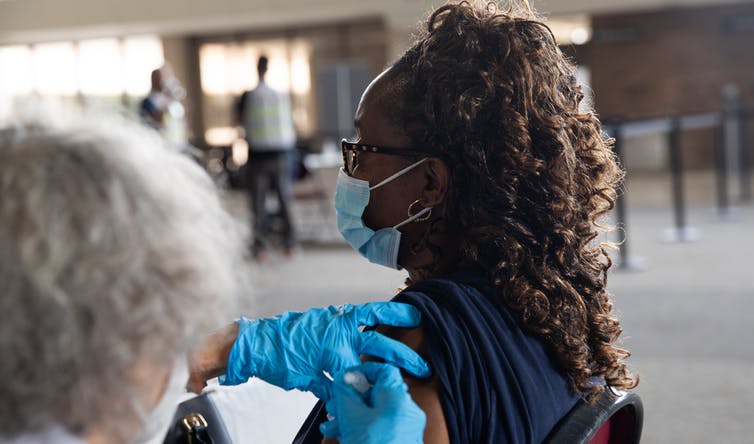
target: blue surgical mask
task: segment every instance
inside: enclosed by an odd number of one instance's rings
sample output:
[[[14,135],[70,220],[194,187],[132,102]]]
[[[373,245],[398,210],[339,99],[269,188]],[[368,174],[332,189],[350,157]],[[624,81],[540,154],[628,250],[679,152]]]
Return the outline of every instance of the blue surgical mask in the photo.
[[[339,173],[334,201],[338,228],[341,234],[350,246],[373,263],[396,269],[402,269],[397,263],[397,259],[401,237],[401,232],[397,229],[419,218],[431,211],[432,207],[425,208],[397,225],[375,231],[365,226],[362,218],[364,211],[370,200],[370,191],[378,188],[394,180],[427,160],[424,158],[390,176],[371,188],[369,182],[351,177],[342,168]]]

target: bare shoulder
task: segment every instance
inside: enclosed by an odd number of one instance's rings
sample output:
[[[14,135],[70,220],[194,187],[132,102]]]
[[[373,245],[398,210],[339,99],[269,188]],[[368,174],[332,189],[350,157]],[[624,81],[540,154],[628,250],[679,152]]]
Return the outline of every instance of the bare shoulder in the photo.
[[[436,377],[431,377],[427,379],[420,379],[406,373],[402,372],[405,381],[409,388],[409,392],[413,400],[425,412],[427,419],[423,442],[427,444],[449,444],[449,436],[439,394],[439,384]],[[403,342],[422,356],[427,359],[423,330],[419,328],[403,328],[380,326],[377,331],[393,339]],[[337,440],[325,438],[321,443],[325,444],[337,444]],[[377,359],[370,357],[361,357],[365,361],[372,361]]]
[[[402,372],[405,381],[409,388],[409,392],[416,403],[425,413],[427,417],[427,423],[424,436],[424,443],[431,444],[440,444],[449,443],[449,437],[440,399],[439,381],[435,376],[425,379],[417,378],[409,374]],[[423,358],[428,360],[427,352],[424,340],[424,333],[421,327],[417,328],[408,328],[386,327],[378,327],[379,332],[387,336],[404,343],[419,353]]]

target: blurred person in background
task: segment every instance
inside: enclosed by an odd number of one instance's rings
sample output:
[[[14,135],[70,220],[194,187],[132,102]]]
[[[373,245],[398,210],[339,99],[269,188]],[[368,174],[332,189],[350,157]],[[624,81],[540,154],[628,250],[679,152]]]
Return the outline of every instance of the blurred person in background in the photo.
[[[291,214],[292,188],[291,155],[296,145],[296,137],[290,100],[287,95],[271,88],[264,80],[268,70],[268,58],[263,55],[258,59],[257,68],[259,83],[255,89],[243,93],[237,103],[236,114],[236,121],[243,128],[249,154],[246,169],[251,202],[253,235],[252,252],[256,260],[265,261],[270,242],[271,220],[273,215],[268,212],[266,203],[269,194],[274,193],[278,202],[278,215],[282,223],[283,246],[286,257],[293,258],[297,253],[296,236]]]
[[[349,245],[375,264],[408,271],[407,287],[392,300],[415,305],[423,314],[419,329],[378,328],[414,348],[431,364],[432,378],[405,377],[414,400],[428,415],[424,443],[540,443],[581,398],[593,400],[609,386],[632,389],[638,382],[624,361],[630,354],[617,343],[622,330],[606,288],[611,261],[599,237],[606,230],[598,222],[613,206],[622,174],[595,114],[578,110],[583,94],[573,67],[562,54],[549,28],[538,20],[525,0],[511,2],[508,10],[499,10],[494,3],[472,2],[451,3],[434,10],[415,44],[368,86],[355,113],[357,140],[342,142],[344,166],[339,175],[334,199],[339,229]],[[327,421],[327,415],[338,417],[344,409],[335,402],[317,405],[294,442],[307,444],[345,437]]]
[[[0,127],[0,308],[6,317],[0,325],[0,354],[5,362],[0,367],[0,442],[18,444],[132,443],[161,442],[189,380],[189,354],[193,372],[202,361],[194,348],[209,330],[223,323],[235,310],[237,297],[249,294],[241,231],[224,209],[210,179],[194,162],[165,148],[163,141],[148,130],[121,122],[90,122],[63,127],[37,122]],[[243,358],[244,369],[287,388],[309,389],[350,408],[337,419],[355,443],[387,434],[422,436],[425,417],[408,395],[397,369],[387,364],[357,368],[359,353],[376,354],[423,377],[429,373],[425,362],[408,347],[374,332],[360,332],[360,325],[388,324],[400,326],[418,326],[419,312],[406,304],[381,303],[288,313],[272,319],[238,321],[244,334],[237,347],[250,353]],[[372,384],[371,399],[353,388],[355,377]],[[323,377],[323,371],[335,376],[335,382]],[[228,379],[240,377],[229,369]]]
[[[173,73],[168,64],[152,71],[150,76],[151,86],[149,94],[139,104],[139,116],[144,124],[158,131],[172,148],[180,152],[189,151],[187,127],[185,116],[185,109],[182,103],[186,94],[185,90]]]

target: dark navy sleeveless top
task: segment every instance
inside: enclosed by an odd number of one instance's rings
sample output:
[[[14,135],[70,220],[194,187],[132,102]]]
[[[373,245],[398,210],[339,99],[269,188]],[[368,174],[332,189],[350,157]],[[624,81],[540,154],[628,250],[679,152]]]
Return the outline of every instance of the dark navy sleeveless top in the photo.
[[[539,339],[524,331],[517,317],[500,302],[492,285],[481,273],[462,271],[437,279],[432,279],[413,285],[396,296],[393,300],[413,305],[421,311],[423,334],[432,371],[439,379],[439,393],[451,444],[479,443],[500,444],[541,443],[553,427],[575,404],[579,397],[570,390],[567,377],[555,367]],[[321,441],[318,427],[327,412],[319,402],[295,439],[294,444],[307,444]]]

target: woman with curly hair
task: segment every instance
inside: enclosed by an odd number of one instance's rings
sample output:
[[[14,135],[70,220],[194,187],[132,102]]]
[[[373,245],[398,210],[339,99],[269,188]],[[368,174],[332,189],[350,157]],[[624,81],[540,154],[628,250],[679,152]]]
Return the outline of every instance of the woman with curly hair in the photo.
[[[424,33],[410,49],[367,87],[356,113],[357,141],[342,143],[345,165],[339,176],[335,200],[339,228],[349,244],[373,262],[409,271],[408,287],[393,299],[415,305],[422,313],[421,328],[383,330],[417,350],[431,365],[434,375],[430,379],[405,378],[414,399],[428,416],[424,442],[481,443],[539,443],[580,398],[592,399],[608,386],[632,389],[637,382],[623,361],[630,354],[616,345],[621,331],[605,286],[611,260],[598,238],[603,230],[597,220],[612,208],[622,174],[595,114],[578,109],[583,96],[572,66],[560,51],[548,26],[537,20],[526,2],[519,2],[502,12],[492,4],[461,3],[444,5],[431,14]],[[312,442],[321,438],[317,429],[326,413],[320,404],[300,432],[296,442]],[[320,428],[325,435],[337,439],[339,431],[327,423]]]

